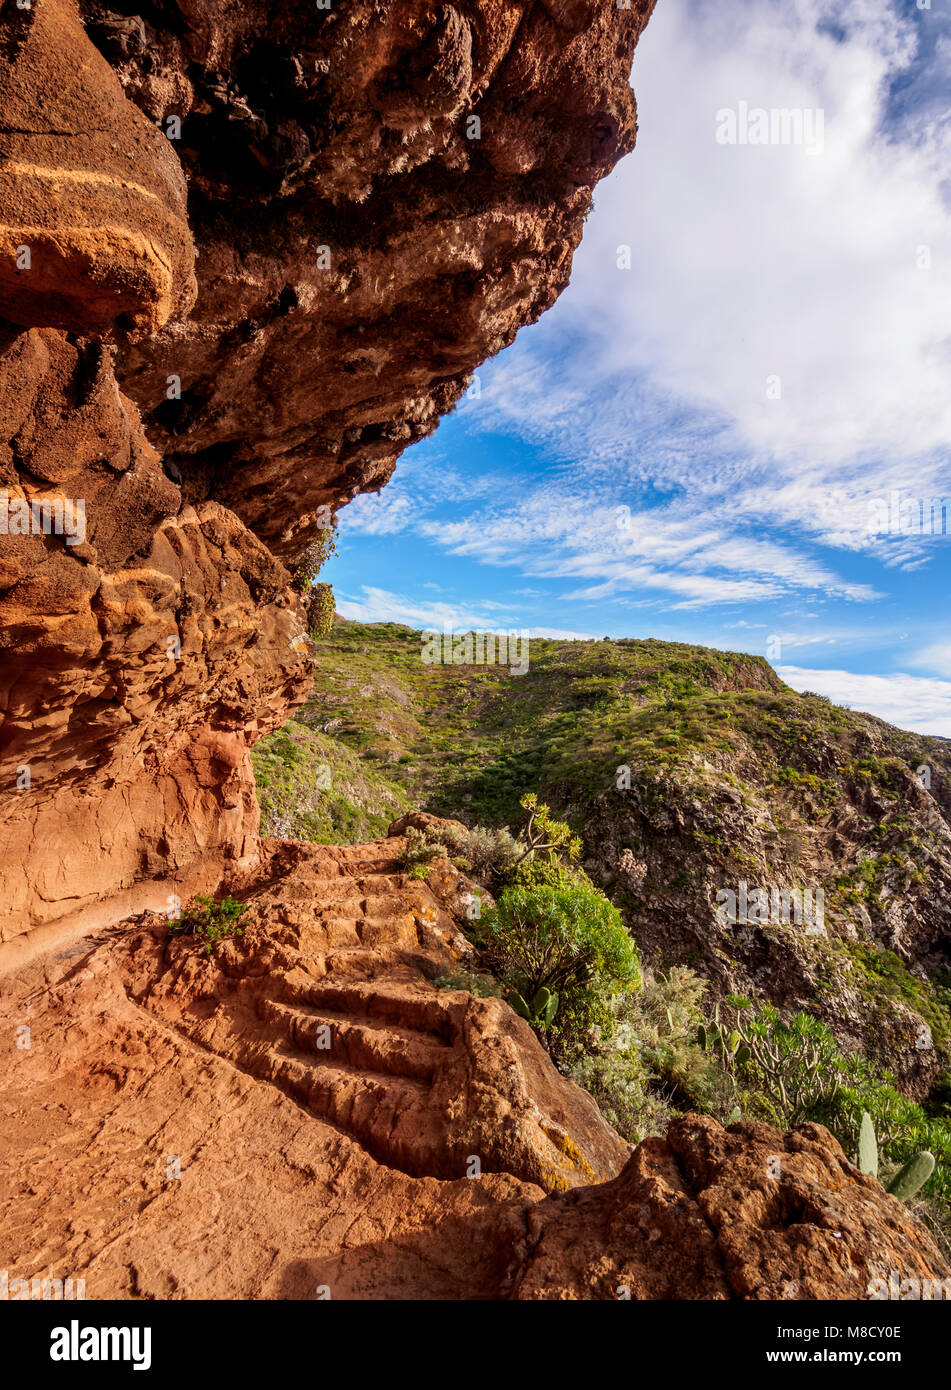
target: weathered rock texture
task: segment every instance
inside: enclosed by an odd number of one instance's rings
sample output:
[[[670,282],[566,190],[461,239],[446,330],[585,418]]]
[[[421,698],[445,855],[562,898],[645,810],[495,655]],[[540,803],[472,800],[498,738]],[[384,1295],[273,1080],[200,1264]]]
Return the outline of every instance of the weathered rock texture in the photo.
[[[0,55],[3,59],[0,164],[0,309],[4,318],[24,327],[57,327],[88,335],[111,334],[117,327],[132,332],[152,332],[189,309],[195,298],[194,251],[185,209],[186,183],[174,151],[158,129],[127,102],[108,64],[88,43],[73,0],[46,0],[20,10],[9,0],[0,9]]]
[[[28,508],[30,534],[0,535],[0,787],[0,940],[76,913],[120,916],[129,906],[216,884],[228,866],[256,858],[258,812],[248,757],[249,740],[283,723],[288,704],[305,693],[312,665],[299,604],[286,571],[236,517],[214,501],[188,506],[143,435],[136,410],[118,391],[106,348],[50,330],[6,331],[0,339],[0,493],[7,492],[10,526]],[[67,534],[43,534],[42,522],[60,507]]]
[[[251,910],[246,934],[209,959],[190,939],[169,939],[166,921],[148,915],[32,965],[5,980],[1,1016],[0,1264],[12,1278],[85,1278],[87,1297],[232,1298],[286,1297],[488,1299],[863,1299],[878,1277],[937,1280],[949,1274],[938,1250],[902,1205],[848,1163],[834,1139],[818,1125],[783,1134],[761,1124],[740,1124],[725,1132],[713,1120],[687,1115],[629,1156],[584,1093],[553,1071],[527,1026],[498,1001],[434,987],[430,980],[457,964],[462,950],[452,903],[398,872],[393,841],[339,850],[271,842],[262,877],[234,881]]]
[[[458,3],[336,3],[326,11],[291,0],[241,5],[174,0],[162,7],[162,28],[115,14],[136,6],[82,0],[91,36],[111,59],[129,98],[156,123],[182,120],[177,148],[189,175],[191,224],[198,247],[199,303],[186,323],[172,324],[124,358],[122,388],[140,404],[151,436],[180,466],[188,497],[215,496],[233,509],[280,555],[295,557],[329,508],[386,482],[402,449],[431,431],[464,390],[474,369],[550,305],[566,285],[593,186],[635,142],[635,104],[628,80],[634,46],[654,0],[619,9],[611,0],[462,0]],[[181,378],[182,399],[166,400],[168,376]]]
[[[479,364],[550,304],[565,285],[593,185],[634,142],[635,114],[627,73],[650,3],[619,11],[612,3],[343,4],[324,10],[293,4],[163,4],[143,17],[72,0],[45,0],[23,11],[7,0],[0,9],[0,488],[17,509],[42,500],[75,524],[10,521],[28,533],[0,535],[0,940],[64,918],[87,923],[218,883],[227,867],[253,862],[260,850],[248,744],[283,721],[305,692],[311,659],[302,608],[277,555],[293,559],[341,502],[387,480],[399,451],[435,426]]]

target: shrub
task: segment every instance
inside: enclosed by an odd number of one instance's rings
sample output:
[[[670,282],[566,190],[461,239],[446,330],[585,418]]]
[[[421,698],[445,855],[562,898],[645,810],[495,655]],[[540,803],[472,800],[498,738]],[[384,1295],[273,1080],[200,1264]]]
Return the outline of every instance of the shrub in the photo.
[[[536,1030],[543,1038],[554,1029],[559,1051],[565,1052],[606,1016],[610,997],[619,991],[635,988],[641,983],[637,953],[617,909],[581,874],[560,883],[516,883],[502,890],[495,906],[487,910],[473,930],[488,965],[512,994],[533,1002],[543,989],[558,995],[559,1005],[553,1021],[536,1023]]]
[[[495,828],[476,827],[467,831],[456,853],[465,863],[467,872],[478,881],[490,886],[505,879],[514,867],[519,853],[517,842],[507,828]]]
[[[509,873],[518,858],[518,845],[508,830],[479,827],[468,829],[449,826],[429,826],[423,832],[411,826],[407,829],[400,857],[403,867],[412,873],[416,866],[430,863],[438,858],[448,858],[456,868],[488,886],[500,881]]]
[[[812,1115],[819,1108],[831,1108],[845,1077],[845,1062],[831,1031],[821,1020],[802,1012],[794,1013],[787,1024],[768,1002],[756,1010],[750,1001],[740,996],[729,996],[725,1001],[726,1021],[721,1021],[719,1004],[712,1022],[698,1026],[699,1045],[716,1056],[725,1071],[734,1077],[743,1108],[785,1129]]]
[[[674,1113],[667,1099],[649,1090],[650,1075],[639,1056],[611,1052],[604,1054],[580,1055],[570,1072],[571,1078],[592,1096],[603,1116],[625,1140],[635,1145],[648,1137],[662,1133]]]
[[[172,936],[189,935],[198,939],[203,945],[204,954],[209,955],[220,941],[234,935],[241,936],[245,933],[240,921],[248,910],[247,906],[236,901],[230,895],[217,902],[209,896],[197,894],[179,920],[170,922],[169,931]]]
[[[569,1075],[592,1095],[608,1121],[632,1144],[662,1132],[670,1118],[684,1108],[701,1110],[725,1119],[733,1103],[733,1091],[714,1058],[700,1049],[695,1034],[702,1017],[702,1001],[707,982],[687,967],[675,966],[665,976],[645,972],[642,990],[619,993],[610,1003],[608,1026],[600,1028],[598,1037],[575,1060]]]

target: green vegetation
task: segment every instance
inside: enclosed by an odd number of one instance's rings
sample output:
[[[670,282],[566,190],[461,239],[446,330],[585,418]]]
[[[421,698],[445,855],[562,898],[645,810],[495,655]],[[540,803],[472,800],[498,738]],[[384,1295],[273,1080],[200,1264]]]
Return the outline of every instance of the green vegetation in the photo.
[[[943,1054],[951,1048],[951,991],[942,982],[943,976],[930,981],[913,974],[895,953],[872,942],[853,941],[846,938],[832,938],[820,948],[824,959],[819,966],[820,986],[833,994],[840,990],[844,980],[861,995],[864,1006],[872,1017],[882,1017],[890,1001],[927,1023],[931,1041]]]
[[[337,536],[334,524],[318,532],[316,538],[306,549],[298,560],[294,576],[295,583],[302,593],[306,593],[316,580],[325,563],[336,553]]]
[[[202,894],[197,894],[178,920],[173,920],[168,927],[171,936],[189,935],[196,938],[202,945],[204,954],[211,955],[215,947],[223,940],[233,936],[243,936],[244,930],[241,922],[248,909],[229,895],[219,901]]]
[[[479,867],[482,880],[502,884],[495,904],[475,918],[469,931],[488,971],[499,981],[511,1006],[562,1061],[582,1048],[589,1031],[609,1017],[609,1002],[616,991],[637,988],[640,982],[638,955],[618,911],[577,865],[581,842],[532,793],[524,795],[520,806],[528,814],[516,840],[507,832],[457,832],[448,826],[407,834],[406,861],[416,865],[435,852],[455,853],[471,872],[474,854],[465,855],[470,838],[481,851]]]
[[[706,1112],[726,1121],[733,1098],[729,1081],[712,1056],[700,1049],[695,1036],[702,1021],[706,982],[687,967],[677,966],[662,975],[645,969],[641,989],[616,994],[609,1004],[607,1021],[589,1038],[587,1049],[577,1053],[570,1067],[570,1076],[592,1094],[604,1115],[624,1137],[633,1143],[662,1132],[672,1115],[688,1109]]]
[[[439,989],[464,990],[480,998],[501,998],[504,992],[501,985],[489,974],[459,970],[438,976],[431,982]]]
[[[543,986],[539,988],[529,1005],[517,990],[510,990],[506,998],[513,1010],[527,1021],[538,1032],[545,1032],[551,1027],[560,1002],[560,995]]]
[[[501,882],[514,870],[522,855],[519,845],[507,829],[466,828],[443,825],[429,827],[421,831],[411,825],[406,831],[401,858],[403,866],[410,872],[421,865],[426,866],[439,857],[448,858],[453,865],[488,887]]]
[[[337,621],[321,644],[313,694],[297,718],[298,725],[327,732],[405,803],[486,827],[513,825],[526,787],[563,812],[577,831],[586,801],[615,787],[618,766],[629,767],[633,786],[662,800],[671,778],[702,796],[727,782],[748,802],[768,800],[783,809],[787,824],[818,825],[836,803],[869,786],[892,798],[920,764],[951,766],[945,744],[900,732],[869,716],[836,707],[818,695],[800,695],[786,687],[763,658],[656,640],[578,641],[532,640],[529,670],[517,678],[499,666],[424,665],[421,634],[395,624],[360,624]],[[900,825],[891,824],[878,852],[894,853],[891,841],[904,839]]]
[[[887,1184],[887,1190],[903,1201],[907,1201],[917,1193],[934,1171],[935,1165],[934,1155],[926,1151],[919,1151],[897,1172]],[[868,1112],[862,1112],[859,1139],[858,1165],[863,1172],[877,1179],[879,1170],[877,1141],[873,1122]]]
[[[335,603],[333,589],[328,583],[312,583],[309,598],[310,626],[311,634],[315,641],[321,641],[329,636],[332,630],[335,608]]]
[[[843,1078],[838,1065],[840,1054],[832,1033],[819,1019],[798,1011],[786,1023],[770,1003],[755,1009],[751,1001],[739,996],[727,996],[724,1007],[731,1021],[721,1023],[719,1003],[715,1008],[713,1020],[698,1027],[698,1045],[714,1053],[724,1070],[736,1079],[737,1101],[745,1108],[785,1128],[800,1122],[818,1107],[827,1109],[833,1105]]]
[[[714,1012],[713,1021],[698,1026],[698,1044],[716,1060],[744,1117],[763,1119],[783,1129],[810,1119],[826,1125],[849,1153],[856,1150],[863,1171],[877,1173],[880,1154],[893,1173],[886,1185],[905,1201],[922,1187],[930,1205],[921,1212],[942,1230],[946,1238],[951,1236],[951,1119],[929,1116],[923,1107],[902,1097],[890,1072],[875,1067],[864,1058],[843,1053],[825,1022],[799,1011],[785,1022],[770,1004],[756,1005],[742,996],[729,996]],[[875,1149],[874,1165],[869,1146]],[[921,1155],[927,1151],[930,1164]]]
[[[537,1004],[542,991],[556,996],[557,1026],[554,1050],[564,1053],[604,1017],[609,997],[620,988],[635,988],[640,978],[636,952],[617,909],[584,877],[566,874],[561,883],[516,883],[502,890],[494,908],[488,909],[474,925],[474,938],[489,966],[521,1006],[516,1010],[531,1018],[540,1013],[544,1022],[539,1032],[548,1032],[553,1027],[546,1003]],[[527,1014],[524,1000],[533,1000],[534,1015]]]
[[[657,640],[532,641],[529,670],[515,678],[505,668],[423,664],[421,634],[394,624],[361,625],[337,620],[322,641],[313,694],[292,723],[253,749],[265,831],[331,842],[375,839],[396,816],[414,807],[462,821],[466,829],[409,834],[404,867],[420,877],[443,855],[497,898],[469,927],[482,955],[478,972],[441,978],[440,986],[507,998],[550,1049],[556,1064],[592,1092],[608,1119],[632,1142],[659,1131],[671,1114],[689,1107],[728,1122],[740,1115],[785,1125],[820,1120],[854,1153],[865,1111],[872,1118],[884,1169],[893,1175],[927,1151],[937,1164],[916,1198],[916,1211],[951,1212],[951,972],[929,965],[926,979],[880,943],[890,939],[895,907],[909,900],[910,920],[936,938],[949,857],[922,804],[916,769],[926,764],[945,816],[951,765],[948,742],[898,731],[875,718],[787,688],[761,658]],[[784,941],[784,927],[766,926],[756,934],[765,982],[792,961],[783,996],[811,984],[816,1012],[781,1013],[765,1001],[707,999],[709,986],[698,973],[718,954],[753,996],[765,991],[738,938],[712,929],[711,890],[738,882],[824,886],[827,935]],[[920,1105],[906,1098],[887,1066],[895,1042],[907,1048],[924,1020],[945,1069]],[[845,1006],[854,1028],[867,1021],[866,1057],[844,1055],[828,1026]],[[641,969],[635,939],[652,966]]]
[[[262,815],[261,833],[275,837],[308,840],[318,843],[359,843],[382,837],[392,821],[410,808],[402,790],[392,785],[372,763],[366,763],[329,735],[292,720],[283,728],[256,743],[251,754]]]

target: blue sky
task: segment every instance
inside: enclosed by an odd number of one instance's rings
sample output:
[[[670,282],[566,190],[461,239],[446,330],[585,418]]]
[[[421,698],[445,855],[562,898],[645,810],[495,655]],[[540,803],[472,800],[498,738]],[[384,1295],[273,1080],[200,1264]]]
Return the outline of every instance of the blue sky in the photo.
[[[638,147],[598,189],[568,291],[510,349],[480,369],[471,392],[430,438],[407,452],[381,495],[359,498],[340,513],[339,554],[324,571],[344,616],[429,627],[529,629],[542,635],[657,636],[767,655],[787,681],[917,730],[951,735],[951,466],[951,0],[829,4],[808,0],[660,0],[633,64],[640,125]],[[718,112],[759,108],[821,113],[821,142],[763,145],[717,143]],[[909,528],[909,509],[945,496],[949,503],[946,536]],[[904,502],[904,531],[899,531],[894,500]]]

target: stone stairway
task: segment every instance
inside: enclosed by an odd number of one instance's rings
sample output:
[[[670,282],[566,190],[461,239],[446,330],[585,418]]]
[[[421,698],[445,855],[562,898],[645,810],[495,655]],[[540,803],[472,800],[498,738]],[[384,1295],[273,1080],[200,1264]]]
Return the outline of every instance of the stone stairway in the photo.
[[[500,1000],[433,986],[431,980],[466,963],[473,950],[462,933],[459,888],[448,869],[426,881],[409,877],[401,867],[398,839],[347,847],[284,846],[294,863],[237,895],[251,908],[246,934],[207,958],[181,938],[165,948],[162,971],[152,980],[140,1002],[204,1046],[294,1099],[316,1119],[348,1136],[381,1163],[411,1175],[453,1179],[482,1171],[509,1172],[553,1191],[613,1176],[624,1161],[627,1149],[602,1120],[589,1096],[555,1072],[529,1028]]]

